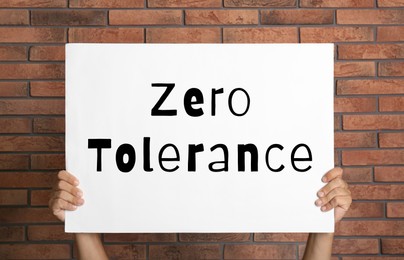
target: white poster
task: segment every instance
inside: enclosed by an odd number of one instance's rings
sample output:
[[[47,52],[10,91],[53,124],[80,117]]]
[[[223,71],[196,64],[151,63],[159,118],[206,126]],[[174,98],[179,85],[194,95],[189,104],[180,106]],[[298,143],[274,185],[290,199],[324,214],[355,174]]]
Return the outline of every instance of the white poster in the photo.
[[[333,211],[324,213],[314,204],[317,192],[323,185],[320,178],[334,166],[333,147],[333,44],[66,44],[66,169],[77,177],[84,194],[85,204],[66,216],[65,232],[324,232],[334,232]]]

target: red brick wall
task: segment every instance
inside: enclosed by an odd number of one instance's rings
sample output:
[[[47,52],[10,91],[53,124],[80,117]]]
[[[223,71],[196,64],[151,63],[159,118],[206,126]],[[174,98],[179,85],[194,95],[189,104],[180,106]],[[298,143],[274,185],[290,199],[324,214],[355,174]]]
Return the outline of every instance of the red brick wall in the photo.
[[[336,47],[335,67],[335,164],[345,167],[345,178],[350,184],[354,200],[352,207],[346,218],[338,225],[333,250],[335,260],[404,259],[404,7],[404,0],[154,0],[0,0],[0,259],[68,259],[74,257],[72,235],[63,233],[63,227],[51,214],[47,207],[49,191],[57,170],[64,168],[64,43],[69,42],[97,42],[154,43],[174,42],[239,43],[279,43],[334,42]],[[107,234],[102,237],[111,258],[168,259],[196,259],[200,258],[219,259],[296,259],[302,256],[307,234]]]

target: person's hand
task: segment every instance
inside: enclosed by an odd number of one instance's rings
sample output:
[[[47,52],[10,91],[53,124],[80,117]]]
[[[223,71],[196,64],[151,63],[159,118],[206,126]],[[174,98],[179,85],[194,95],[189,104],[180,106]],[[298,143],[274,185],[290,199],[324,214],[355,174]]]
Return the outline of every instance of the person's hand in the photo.
[[[79,183],[78,179],[74,176],[66,171],[63,170],[58,173],[58,181],[54,187],[52,195],[49,201],[49,207],[52,211],[55,216],[60,220],[64,222],[65,216],[65,210],[74,210],[85,202],[82,198],[83,194],[81,190],[77,187]]]
[[[331,170],[324,175],[322,179],[323,182],[328,183],[317,192],[317,196],[320,198],[315,201],[316,206],[321,206],[321,210],[325,212],[330,210],[334,208],[334,214],[335,222],[340,221],[348,210],[352,202],[351,193],[348,188],[348,184],[342,179],[343,169],[336,167]]]

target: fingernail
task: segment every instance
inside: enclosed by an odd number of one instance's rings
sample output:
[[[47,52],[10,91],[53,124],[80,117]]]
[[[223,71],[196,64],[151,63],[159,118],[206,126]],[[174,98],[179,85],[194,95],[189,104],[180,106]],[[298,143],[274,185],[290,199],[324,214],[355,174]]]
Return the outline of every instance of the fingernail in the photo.
[[[323,197],[324,196],[324,192],[320,191],[319,190],[318,195],[319,197]]]
[[[82,205],[84,202],[84,200],[83,199],[79,199],[78,201],[78,205]]]
[[[319,206],[323,203],[322,202],[319,198],[318,201],[317,199],[315,203],[318,207]]]
[[[324,205],[322,208],[321,206],[321,211],[325,211],[326,209],[326,207]]]
[[[73,205],[72,206],[73,209],[77,209],[77,206]]]
[[[83,193],[80,191],[79,192],[78,190],[77,195],[81,197],[83,196]]]
[[[79,185],[79,181],[77,180],[75,180],[74,183],[75,186]]]
[[[327,182],[327,178],[324,176],[323,178],[322,176],[322,181],[325,182]]]

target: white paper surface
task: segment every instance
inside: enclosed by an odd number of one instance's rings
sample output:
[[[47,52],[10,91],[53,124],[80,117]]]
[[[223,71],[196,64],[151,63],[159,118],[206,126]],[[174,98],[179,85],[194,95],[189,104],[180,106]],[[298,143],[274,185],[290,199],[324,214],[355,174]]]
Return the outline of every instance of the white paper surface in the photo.
[[[322,213],[314,203],[317,191],[325,184],[320,181],[323,174],[333,167],[333,44],[66,44],[66,169],[80,179],[80,187],[84,192],[85,204],[73,212],[67,212],[65,232],[322,232],[334,232],[333,212]],[[237,165],[237,144],[256,144],[259,152],[259,172],[250,172],[250,157],[246,155],[246,172],[239,172]],[[228,108],[229,93],[236,88],[245,88],[250,98],[250,107],[245,116],[234,116]],[[118,169],[115,159],[117,148],[124,143],[132,144],[136,153],[136,161],[133,170],[125,173]],[[193,106],[203,108],[204,116],[190,117],[184,109],[184,93],[191,88],[198,88],[203,92],[204,103]],[[175,83],[175,87],[160,109],[177,109],[177,116],[151,116],[151,110],[166,89],[151,87],[151,83]],[[296,172],[291,165],[291,151],[299,143],[306,143],[312,151],[312,162],[296,162],[299,167],[312,166],[308,172]],[[168,143],[174,144],[179,150],[180,162],[163,162],[167,169],[179,165],[178,171],[165,172],[159,167],[158,156],[161,147]],[[229,172],[210,172],[208,163],[224,160],[221,148],[211,152],[210,148],[219,143],[227,145],[229,153]],[[95,138],[111,139],[111,149],[102,149],[102,172],[96,172],[97,150],[88,148],[88,140]],[[196,154],[196,172],[188,172],[188,148],[189,144],[204,144],[204,151]],[[150,162],[153,172],[143,171],[143,137],[150,137]],[[265,161],[266,149],[274,143],[283,145],[283,150],[272,149],[269,155],[269,162],[274,169],[283,164],[285,168],[280,172],[270,172]],[[246,99],[239,90],[233,97],[234,111],[239,112],[244,110]],[[211,88],[224,89],[224,94],[216,94],[216,116],[211,115]],[[303,149],[299,149],[295,156],[307,157]],[[173,156],[172,149],[166,149],[164,157]]]

